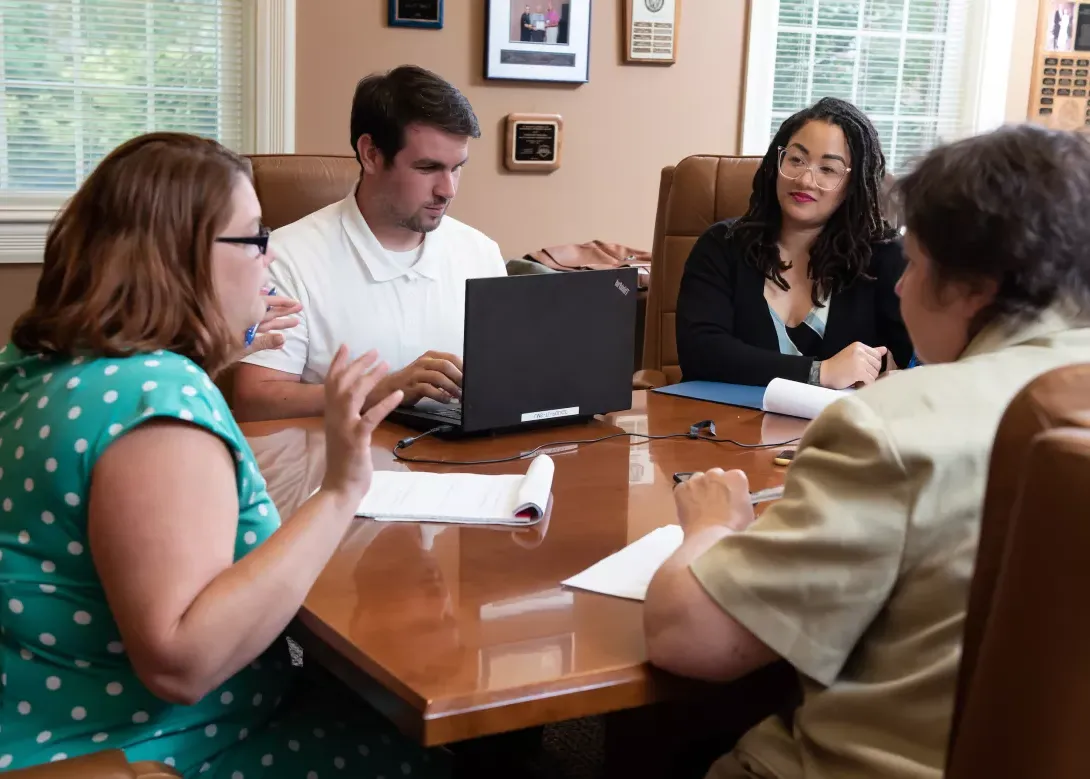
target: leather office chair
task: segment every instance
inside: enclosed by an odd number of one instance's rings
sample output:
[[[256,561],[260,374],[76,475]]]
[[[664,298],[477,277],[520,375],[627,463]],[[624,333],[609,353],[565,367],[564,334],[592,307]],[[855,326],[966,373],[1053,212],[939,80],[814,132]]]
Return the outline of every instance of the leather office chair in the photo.
[[[15,779],[180,779],[182,775],[166,765],[147,761],[130,763],[121,750],[109,750],[84,756],[8,772],[3,775]]]
[[[978,552],[971,588],[946,774],[949,779],[1035,777],[1073,779],[1090,775],[1090,744],[1085,725],[1090,714],[1090,621],[1086,616],[1086,599],[1090,592],[1090,386],[1090,364],[1055,370],[1035,380],[1015,398],[1002,420],[993,449]]]
[[[644,326],[643,367],[634,377],[634,388],[646,389],[678,382],[681,377],[676,345],[676,304],[686,260],[697,239],[712,224],[723,219],[742,216],[748,208],[753,177],[760,163],[760,157],[698,155],[685,158],[676,165],[662,168],[652,251],[651,279]]]
[[[291,223],[323,207],[345,198],[360,175],[360,165],[353,156],[345,155],[249,155],[253,171],[254,187],[262,207],[264,223],[272,230]]]

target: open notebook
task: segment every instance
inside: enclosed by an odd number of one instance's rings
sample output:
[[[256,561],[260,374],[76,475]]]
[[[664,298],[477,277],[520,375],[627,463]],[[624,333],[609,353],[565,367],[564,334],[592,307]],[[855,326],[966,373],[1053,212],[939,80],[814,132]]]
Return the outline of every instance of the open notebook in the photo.
[[[383,521],[400,521],[524,526],[534,525],[543,518],[551,492],[554,470],[554,463],[548,455],[539,455],[532,460],[525,475],[488,475],[453,473],[442,474],[398,471],[375,471],[371,488],[358,507],[356,515]]]

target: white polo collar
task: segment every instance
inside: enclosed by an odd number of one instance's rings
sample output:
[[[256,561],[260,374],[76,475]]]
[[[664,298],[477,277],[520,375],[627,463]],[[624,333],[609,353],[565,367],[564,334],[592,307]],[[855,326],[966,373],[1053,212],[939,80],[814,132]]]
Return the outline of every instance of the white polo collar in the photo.
[[[419,260],[412,267],[407,268],[394,261],[374,235],[359,209],[356,199],[356,184],[341,203],[341,222],[349,239],[371,275],[378,282],[386,282],[402,277],[412,278],[422,277],[438,281],[441,273],[441,263],[445,261],[445,253],[443,249],[442,224],[435,230],[424,235],[423,250]]]

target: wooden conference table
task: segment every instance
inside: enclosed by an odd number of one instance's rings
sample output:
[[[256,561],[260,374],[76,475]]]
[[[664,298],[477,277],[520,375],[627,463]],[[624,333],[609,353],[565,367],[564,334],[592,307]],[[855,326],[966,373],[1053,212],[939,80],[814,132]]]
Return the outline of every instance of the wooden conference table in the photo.
[[[681,439],[642,442],[624,438],[550,451],[555,463],[552,507],[546,521],[536,528],[519,530],[359,521],[350,531],[310,593],[291,632],[307,654],[424,745],[431,746],[684,697],[693,685],[653,671],[646,663],[639,603],[562,588],[560,582],[662,525],[675,523],[672,473],[721,467],[745,469],[754,490],[782,484],[784,470],[771,463],[777,448],[748,450],[729,445]],[[505,456],[555,441],[590,438],[623,431],[656,435],[687,432],[692,423],[713,418],[719,435],[747,443],[776,443],[801,436],[804,421],[651,393],[635,392],[632,409],[581,425],[455,443],[425,440],[407,450],[408,456],[468,460]],[[274,501],[286,517],[320,484],[324,468],[324,435],[321,418],[244,424]],[[396,461],[390,451],[407,430],[387,423],[375,433],[376,469],[442,469]],[[451,469],[487,473],[523,473],[528,460],[505,464]]]

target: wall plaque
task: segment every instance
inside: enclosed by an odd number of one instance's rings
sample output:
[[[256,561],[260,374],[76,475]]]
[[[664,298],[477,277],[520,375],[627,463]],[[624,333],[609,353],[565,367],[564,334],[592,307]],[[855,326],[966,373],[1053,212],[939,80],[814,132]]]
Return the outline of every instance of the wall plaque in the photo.
[[[1090,129],[1090,2],[1075,2],[1071,0],[1049,0],[1040,3],[1034,58],[1034,71],[1031,83],[1027,120],[1058,130]]]
[[[507,124],[504,163],[506,168],[513,171],[538,171],[549,172],[555,170],[560,166],[562,147],[563,119],[557,114],[510,114],[507,118]]]
[[[388,26],[411,27],[429,29],[441,29],[443,25],[443,0],[388,0]]]
[[[625,6],[625,61],[631,63],[647,63],[670,64],[676,62],[681,0],[622,0]]]

